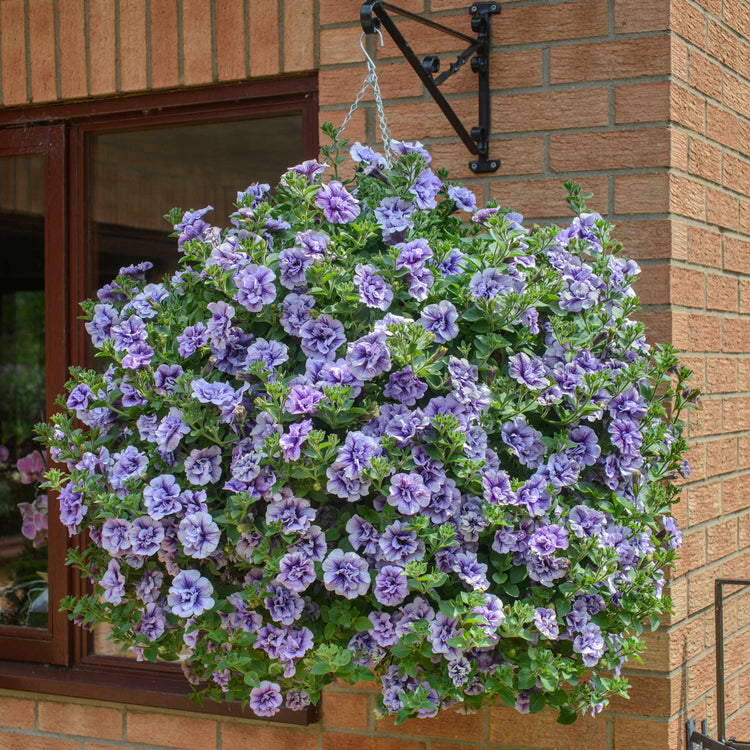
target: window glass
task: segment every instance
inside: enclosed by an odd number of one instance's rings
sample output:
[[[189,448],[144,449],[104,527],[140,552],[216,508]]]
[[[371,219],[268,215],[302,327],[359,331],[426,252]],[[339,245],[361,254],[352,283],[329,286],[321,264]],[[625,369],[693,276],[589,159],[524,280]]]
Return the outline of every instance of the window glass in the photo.
[[[45,466],[45,453],[33,440],[33,425],[45,419],[45,383],[44,208],[44,156],[0,158],[0,624],[46,628],[48,619],[47,550],[47,500],[45,492],[39,486]]]
[[[156,283],[163,274],[177,269],[177,240],[168,236],[173,229],[162,217],[175,206],[188,211],[212,205],[215,209],[205,217],[208,222],[223,227],[228,224],[228,215],[233,212],[237,192],[255,181],[275,185],[286,168],[302,161],[302,116],[286,116],[273,118],[165,127],[97,135],[91,140],[90,167],[92,204],[90,212],[89,241],[93,251],[92,292],[114,278],[120,267],[148,260],[155,265],[148,278]],[[99,627],[94,634],[94,652],[100,655],[120,655],[120,649],[108,639],[108,629]],[[101,366],[102,360],[95,360],[95,366]]]

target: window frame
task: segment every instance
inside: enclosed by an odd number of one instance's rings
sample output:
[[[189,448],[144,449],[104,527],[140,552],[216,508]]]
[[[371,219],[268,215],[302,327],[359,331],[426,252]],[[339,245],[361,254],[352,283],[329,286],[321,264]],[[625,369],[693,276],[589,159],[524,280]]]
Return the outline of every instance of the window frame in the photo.
[[[304,160],[318,157],[318,121],[317,74],[164,92],[0,110],[0,157],[44,152],[47,158],[45,217],[45,291],[47,330],[47,413],[53,413],[55,395],[63,391],[68,366],[86,366],[88,357],[87,337],[77,302],[88,297],[93,287],[91,253],[87,243],[90,195],[88,160],[90,138],[97,134],[173,125],[297,115],[302,117],[302,151]],[[0,688],[30,691],[151,706],[257,718],[238,704],[216,704],[209,701],[199,708],[189,697],[191,689],[180,670],[173,665],[141,663],[93,653],[93,635],[71,624],[64,613],[51,611],[48,632],[16,627],[0,627]],[[89,585],[63,563],[68,546],[67,532],[59,521],[56,497],[50,499],[49,565],[51,602],[66,594],[85,594]],[[284,709],[271,720],[304,725],[317,718],[314,709],[296,712]]]

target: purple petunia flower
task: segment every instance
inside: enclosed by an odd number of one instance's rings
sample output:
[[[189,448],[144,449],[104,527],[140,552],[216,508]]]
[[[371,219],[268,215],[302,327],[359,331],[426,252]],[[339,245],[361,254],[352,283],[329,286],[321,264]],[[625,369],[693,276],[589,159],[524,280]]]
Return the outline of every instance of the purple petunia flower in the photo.
[[[513,280],[510,276],[505,274],[499,268],[488,268],[480,272],[475,273],[472,277],[469,284],[469,290],[473,299],[492,299],[500,295],[504,295],[513,290]]]
[[[408,365],[403,369],[390,374],[388,383],[383,390],[383,396],[393,399],[407,406],[413,406],[427,392],[427,384],[419,380],[413,373],[412,366]]]
[[[114,461],[109,471],[109,479],[112,486],[115,490],[124,488],[126,481],[143,476],[148,468],[148,459],[145,454],[139,451],[136,447],[131,445],[127,447],[113,456]]]
[[[430,494],[425,486],[422,477],[416,473],[407,474],[401,473],[394,475],[391,480],[390,490],[386,501],[404,515],[413,515],[419,512],[429,504]]]
[[[274,621],[279,622],[285,625],[292,625],[302,614],[304,606],[304,602],[301,596],[294,591],[284,585],[272,583],[266,589],[267,594],[263,601],[264,605],[268,611],[270,616]]]
[[[250,692],[249,701],[249,707],[257,716],[268,717],[275,715],[279,710],[283,701],[280,688],[278,684],[267,680],[262,680],[258,687],[254,687]]]
[[[458,318],[458,313],[454,305],[447,300],[443,300],[438,303],[429,305],[422,310],[419,322],[426,330],[435,336],[435,341],[439,343],[444,343],[456,337],[459,332],[456,322]]]
[[[482,479],[482,483],[484,490],[483,496],[490,504],[511,505],[516,504],[517,500],[516,494],[513,492],[508,474],[504,471],[500,470],[496,471],[490,470],[486,470],[483,475]]]
[[[311,419],[306,419],[298,423],[292,423],[289,427],[289,431],[279,437],[279,445],[282,451],[283,460],[287,462],[298,461],[301,455],[301,449],[313,427]]]
[[[334,180],[320,187],[315,198],[315,205],[322,209],[324,217],[328,222],[336,224],[346,224],[355,220],[360,212],[360,207],[356,199],[346,190],[341,182]]]
[[[315,181],[325,170],[329,166],[326,164],[321,164],[315,160],[306,160],[301,163],[289,168],[289,170],[306,178],[311,183]]]
[[[214,590],[209,580],[201,576],[198,570],[183,570],[173,580],[168,593],[167,602],[172,613],[183,618],[196,617],[213,608],[216,603],[212,597]]]
[[[150,556],[157,553],[165,536],[165,531],[162,522],[149,516],[141,516],[133,521],[129,529],[129,540],[133,555]]]
[[[159,520],[165,516],[175,514],[181,510],[180,494],[181,490],[173,475],[165,474],[152,479],[143,490],[144,503],[149,516],[155,520]]]
[[[348,345],[345,361],[351,370],[354,376],[363,381],[371,380],[389,370],[391,366],[391,356],[385,335],[378,333],[370,333]]]
[[[521,384],[533,390],[543,389],[549,385],[549,380],[546,376],[546,368],[542,359],[538,357],[531,357],[523,352],[510,357],[508,361],[508,372],[509,376]]]
[[[354,552],[345,552],[340,549],[335,549],[327,556],[322,565],[324,576],[324,584],[326,589],[348,599],[352,599],[365,594],[369,588],[370,584],[368,565],[366,561]]]
[[[524,416],[518,416],[514,420],[504,423],[501,430],[502,441],[511,448],[513,453],[522,464],[530,468],[536,468],[540,465],[546,450],[541,438],[542,434],[537,430],[527,425]]]
[[[559,628],[556,615],[555,610],[550,608],[542,608],[540,607],[535,609],[534,616],[534,624],[541,634],[552,640],[556,640],[559,636]]]
[[[106,571],[99,583],[104,590],[103,597],[105,601],[118,606],[123,600],[125,596],[125,578],[122,574],[120,564],[116,559],[110,560]]]
[[[425,168],[418,176],[416,182],[411,186],[409,190],[415,197],[415,202],[420,210],[428,210],[436,208],[437,204],[436,198],[442,187],[442,182],[434,173],[431,169]]]
[[[339,321],[326,314],[322,314],[318,318],[309,320],[302,324],[299,330],[302,351],[309,359],[316,360],[330,361],[336,359],[336,353],[340,346],[346,342],[345,330],[343,324]]]
[[[395,606],[401,603],[406,597],[408,593],[408,588],[407,579],[403,568],[393,565],[385,565],[377,573],[374,586],[374,594],[377,601],[386,606]]]
[[[284,555],[279,563],[279,574],[277,580],[287,588],[298,593],[303,591],[314,581],[316,577],[313,560],[304,554],[300,552],[291,551]]]
[[[399,252],[396,263],[396,269],[407,268],[412,272],[423,267],[425,263],[433,257],[433,252],[426,240],[420,238],[409,242],[395,245]]]
[[[383,199],[374,211],[375,218],[382,230],[384,239],[387,242],[403,237],[408,230],[415,225],[412,218],[415,208],[413,204],[394,195]]]
[[[297,415],[306,414],[312,414],[316,412],[318,403],[323,400],[324,396],[323,392],[313,386],[305,384],[301,384],[292,386],[284,404],[284,411],[289,414]]]
[[[448,196],[454,203],[457,208],[467,212],[473,212],[476,208],[476,198],[473,192],[469,188],[450,185],[448,188]]]
[[[275,493],[266,510],[266,524],[280,522],[284,533],[306,533],[310,528],[311,522],[315,519],[316,511],[310,507],[310,502],[305,498],[294,497],[289,490]]]
[[[300,336],[300,329],[304,324],[312,319],[311,311],[315,303],[314,299],[311,295],[291,293],[285,297],[282,304],[283,310],[281,318],[281,322],[282,326],[287,333],[296,336]]]
[[[384,278],[376,273],[376,269],[371,264],[357,264],[353,280],[359,291],[360,298],[365,305],[370,308],[379,309],[384,311],[388,309],[393,299],[393,291]]]
[[[199,559],[203,559],[209,556],[217,549],[220,539],[220,530],[210,514],[200,511],[199,512],[185,516],[180,522],[177,534],[186,555]]]
[[[276,275],[270,268],[253,264],[247,264],[237,271],[233,277],[237,288],[234,298],[246,309],[251,312],[259,312],[263,307],[276,299],[277,291],[274,283]]]
[[[380,549],[384,559],[388,561],[402,566],[411,561],[422,559],[425,551],[424,542],[418,539],[415,531],[406,527],[399,520],[387,525],[379,540]]]
[[[107,551],[113,557],[119,557],[129,553],[131,546],[131,542],[129,536],[130,524],[127,520],[116,518],[107,518],[102,525],[101,530],[101,547]]]
[[[175,451],[183,437],[190,433],[190,428],[183,420],[181,410],[175,407],[171,407],[168,414],[162,419],[158,426],[154,431],[154,440],[161,451],[169,453]]]
[[[72,482],[69,482],[61,488],[59,495],[59,516],[61,523],[67,527],[70,537],[79,532],[78,528],[84,517],[88,507],[82,503],[83,493],[76,491]]]
[[[214,445],[207,448],[192,450],[184,463],[185,475],[190,483],[201,486],[218,481],[221,475],[221,447]]]
[[[299,288],[303,288],[307,287],[306,271],[313,265],[315,258],[309,254],[304,249],[297,247],[283,249],[279,255],[280,283],[286,288],[292,290]]]
[[[588,667],[595,667],[607,649],[599,627],[593,623],[589,622],[582,629],[579,635],[576,636],[573,641],[573,651],[577,653],[581,654],[584,664]]]

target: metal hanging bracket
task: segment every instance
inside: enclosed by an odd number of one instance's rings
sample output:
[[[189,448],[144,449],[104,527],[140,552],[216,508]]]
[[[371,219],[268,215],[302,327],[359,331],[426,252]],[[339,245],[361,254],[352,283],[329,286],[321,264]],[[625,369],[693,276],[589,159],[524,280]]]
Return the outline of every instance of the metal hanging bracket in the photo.
[[[469,8],[472,31],[476,34],[475,38],[381,0],[370,0],[362,5],[360,15],[361,25],[366,34],[376,34],[381,28],[387,31],[467,148],[477,157],[468,163],[474,173],[495,172],[500,166],[500,159],[489,157],[489,141],[491,117],[489,83],[489,56],[491,44],[491,16],[501,12],[500,3],[496,1],[472,3]],[[393,21],[388,11],[438,30],[462,40],[470,45],[439,76],[440,60],[437,55],[430,55],[421,60],[416,55]],[[438,87],[459,70],[470,59],[472,71],[478,74],[478,104],[479,124],[468,132]]]

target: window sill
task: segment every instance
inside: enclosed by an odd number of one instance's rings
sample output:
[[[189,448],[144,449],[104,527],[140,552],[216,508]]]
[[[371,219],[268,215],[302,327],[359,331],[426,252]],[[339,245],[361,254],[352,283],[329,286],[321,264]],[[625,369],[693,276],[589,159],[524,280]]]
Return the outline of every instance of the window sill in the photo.
[[[138,705],[161,708],[231,716],[258,720],[257,716],[237,703],[220,704],[207,700],[202,706],[190,699],[191,688],[180,673],[155,675],[133,670],[131,675],[120,667],[109,668],[102,666],[65,667],[6,661],[0,661],[0,687],[5,689]],[[283,709],[273,717],[273,722],[304,726],[317,721],[317,710],[313,706],[305,711],[294,711]]]

